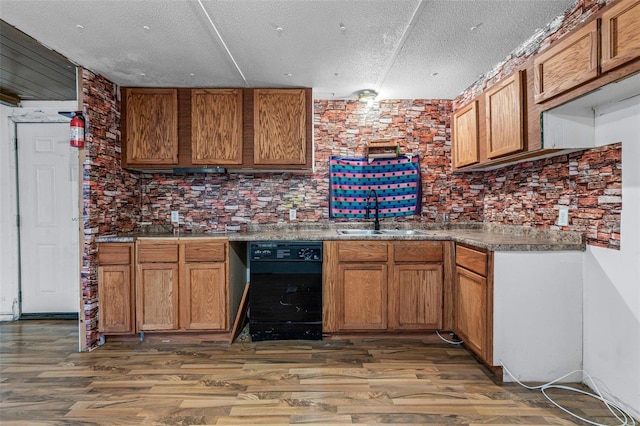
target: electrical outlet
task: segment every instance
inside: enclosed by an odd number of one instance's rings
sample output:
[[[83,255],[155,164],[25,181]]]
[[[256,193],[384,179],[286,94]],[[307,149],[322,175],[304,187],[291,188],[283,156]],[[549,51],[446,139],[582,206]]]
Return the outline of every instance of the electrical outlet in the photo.
[[[177,211],[171,211],[171,222],[174,223],[178,223],[179,221],[179,212]]]
[[[289,220],[291,221],[296,220],[297,214],[297,213],[296,209],[290,209],[289,212]]]
[[[442,218],[443,216],[443,222],[447,223],[448,222],[450,221],[450,214],[448,213],[443,213]]]
[[[557,222],[558,226],[568,226],[569,224],[568,213],[568,209],[564,209],[560,208],[558,212],[558,220]]]

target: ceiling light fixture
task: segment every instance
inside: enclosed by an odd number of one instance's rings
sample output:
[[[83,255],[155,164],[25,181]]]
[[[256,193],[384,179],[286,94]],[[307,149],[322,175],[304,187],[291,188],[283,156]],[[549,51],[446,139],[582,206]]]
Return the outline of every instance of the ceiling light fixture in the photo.
[[[364,103],[370,104],[374,101],[378,94],[375,90],[368,89],[364,89],[357,92],[357,94],[359,102]]]

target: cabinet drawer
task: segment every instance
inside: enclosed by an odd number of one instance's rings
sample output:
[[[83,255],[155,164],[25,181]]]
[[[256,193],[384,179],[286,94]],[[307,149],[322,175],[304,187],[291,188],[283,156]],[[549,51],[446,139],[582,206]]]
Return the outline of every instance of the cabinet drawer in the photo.
[[[100,244],[98,250],[98,263],[101,265],[126,265],[132,263],[131,254],[131,245],[113,244],[106,243],[104,244]]]
[[[487,273],[487,255],[486,253],[458,245],[456,248],[456,264],[471,271],[486,277]]]
[[[441,242],[421,241],[399,241],[394,243],[394,262],[439,262],[443,261],[443,251]]]
[[[338,261],[379,261],[386,262],[388,258],[387,242],[375,241],[351,241],[347,242],[340,242],[338,248]]]
[[[225,242],[212,242],[210,243],[186,243],[184,247],[185,253],[185,262],[202,262],[225,261],[226,257]]]
[[[164,245],[160,244],[158,245],[139,245],[137,254],[138,258],[138,263],[165,263],[178,262],[178,248],[177,244],[170,244]]]

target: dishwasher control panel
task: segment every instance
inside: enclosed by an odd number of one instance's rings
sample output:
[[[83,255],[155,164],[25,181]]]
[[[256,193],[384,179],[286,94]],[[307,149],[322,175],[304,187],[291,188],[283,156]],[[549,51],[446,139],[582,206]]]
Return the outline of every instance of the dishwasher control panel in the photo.
[[[322,242],[303,242],[299,241],[285,242],[268,242],[251,242],[249,250],[250,260],[255,261],[311,261],[318,262],[322,261]]]

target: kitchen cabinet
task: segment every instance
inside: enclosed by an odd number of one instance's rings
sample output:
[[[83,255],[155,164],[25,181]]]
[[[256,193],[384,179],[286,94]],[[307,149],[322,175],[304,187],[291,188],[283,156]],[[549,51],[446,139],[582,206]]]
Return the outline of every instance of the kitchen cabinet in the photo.
[[[192,89],[191,94],[191,150],[192,156],[191,161],[193,165],[238,165],[242,163],[243,142],[242,137],[242,89]]]
[[[492,334],[490,321],[493,317],[491,298],[493,294],[489,287],[491,281],[486,279],[492,254],[458,245],[456,249],[456,277],[454,285],[454,331],[465,343],[471,350],[487,363],[491,363]]]
[[[479,160],[479,133],[478,110],[478,101],[472,101],[471,103],[455,112],[453,118],[453,167],[457,168],[477,163]]]
[[[254,89],[253,129],[254,133],[254,165],[307,165],[307,152],[308,148],[307,137],[307,102],[305,89]]]
[[[337,293],[338,313],[338,329],[342,331],[353,330],[361,331],[366,330],[385,330],[387,326],[387,312],[388,254],[387,243],[383,241],[350,241],[339,243],[337,248],[338,268]]]
[[[640,0],[620,0],[604,10],[601,18],[602,52],[601,66],[603,72],[611,70],[627,63],[640,57],[640,24]]]
[[[488,90],[485,95],[486,114],[487,158],[494,158],[523,151],[525,144],[524,117],[524,103],[523,80],[525,73],[522,71],[518,71]]]
[[[124,90],[122,109],[122,121],[123,163],[123,167],[138,166],[165,166],[178,164],[178,89],[146,88],[128,88]]]
[[[223,331],[229,329],[228,310],[228,290],[227,269],[228,241],[203,241],[203,239],[179,241],[175,239],[145,239],[138,242],[137,250],[138,258],[136,284],[138,331],[160,331],[193,330]]]
[[[179,289],[178,260],[178,243],[161,239],[138,241],[137,248],[136,291],[136,308],[137,330],[142,332],[147,331],[162,331],[177,330],[179,325],[178,320],[179,304],[178,293]]]
[[[535,102],[538,103],[548,99],[582,84],[598,76],[599,49],[598,22],[594,20],[584,27],[577,31],[568,35],[556,45],[555,44],[546,51],[536,57],[534,61],[534,80]]]
[[[227,242],[220,241],[203,243],[196,241],[189,241],[181,244],[181,257],[185,260],[181,266],[180,293],[180,324],[182,329],[193,330],[228,330],[227,297],[227,275],[226,270],[227,248]]]
[[[436,241],[397,241],[392,243],[393,255],[393,278],[389,294],[391,303],[390,318],[390,328],[402,330],[426,330],[441,329],[443,321],[443,285],[444,281],[443,268],[443,243]]]
[[[134,249],[133,243],[105,243],[98,246],[98,294],[99,306],[98,331],[106,335],[135,334],[135,314],[133,273]]]
[[[424,241],[393,241],[368,240],[364,241],[326,241],[324,246],[325,260],[323,274],[323,332],[362,332],[400,330],[414,331],[421,330],[433,330],[442,327],[443,315],[444,256],[442,242]]]

